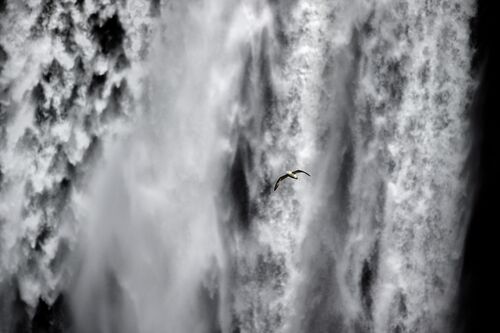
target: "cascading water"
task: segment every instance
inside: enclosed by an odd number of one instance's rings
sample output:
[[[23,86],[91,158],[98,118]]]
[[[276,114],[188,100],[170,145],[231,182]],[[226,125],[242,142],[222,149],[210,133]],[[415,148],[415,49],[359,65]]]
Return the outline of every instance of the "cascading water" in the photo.
[[[444,332],[452,331],[463,245],[473,193],[467,161],[472,145],[469,110],[476,83],[471,71],[470,20],[475,14],[474,1],[438,0],[415,2],[400,0],[374,1],[263,1],[36,0],[24,2],[0,2],[0,332],[34,331],[127,332]],[[309,170],[312,176],[284,182],[276,192],[272,190],[275,179],[287,169]]]

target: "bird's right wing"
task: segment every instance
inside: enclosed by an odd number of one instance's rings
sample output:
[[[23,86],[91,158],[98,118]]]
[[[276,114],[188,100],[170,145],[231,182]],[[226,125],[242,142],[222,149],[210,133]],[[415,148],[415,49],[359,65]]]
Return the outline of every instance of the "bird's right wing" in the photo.
[[[309,176],[312,176],[310,174],[302,170],[298,170],[300,169],[293,171],[294,175],[296,173],[304,173]]]
[[[288,175],[286,174],[284,175],[280,177],[279,177],[274,186],[274,190],[275,192],[278,187],[280,182],[284,179],[288,177]]]

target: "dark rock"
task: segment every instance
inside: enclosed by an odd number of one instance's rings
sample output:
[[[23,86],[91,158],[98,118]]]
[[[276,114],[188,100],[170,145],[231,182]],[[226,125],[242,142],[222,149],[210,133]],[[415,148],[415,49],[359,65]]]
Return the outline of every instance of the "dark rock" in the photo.
[[[32,93],[32,99],[35,104],[41,107],[46,103],[46,99],[44,90],[43,86],[40,82],[33,88]]]
[[[57,120],[58,116],[57,110],[52,104],[47,108],[39,106],[35,108],[35,122],[38,126],[42,126],[45,124],[52,124]]]
[[[85,65],[81,57],[79,56],[78,55],[75,61],[74,72],[77,78],[82,78],[85,74],[86,73],[85,69]]]
[[[245,161],[248,156],[242,141],[240,140],[231,169],[229,182],[230,186],[230,192],[234,201],[234,205],[240,226],[246,229],[250,224],[250,217],[249,213],[250,203],[249,187],[246,179],[245,166]]]
[[[156,17],[160,15],[161,13],[161,0],[151,0],[150,10],[151,16]]]
[[[22,300],[18,284],[15,279],[3,281],[0,285],[0,319],[0,332],[25,333],[57,333],[70,332],[72,320],[69,309],[69,305],[64,295],[60,294],[52,305],[47,304],[43,299],[39,299],[38,306],[34,309],[30,309],[28,305]],[[29,314],[34,310],[34,316]]]
[[[102,114],[102,119],[104,122],[113,120],[121,114],[122,114],[122,101],[128,89],[127,82],[124,80],[122,80],[119,85],[113,85],[110,95],[108,104]]]
[[[5,2],[8,0],[0,0],[0,14],[5,12],[7,7],[7,3]]]
[[[56,80],[63,81],[63,77],[64,69],[59,62],[55,59],[54,59],[43,75],[43,79],[47,82],[54,82],[54,80]]]
[[[115,54],[122,46],[125,34],[125,30],[124,30],[117,14],[115,13],[112,17],[106,20],[103,24],[99,24],[97,14],[94,14],[89,17],[89,23],[92,27],[91,30],[92,34],[99,44],[102,52],[106,55]]]
[[[373,251],[369,258],[365,259],[364,263],[363,263],[360,281],[361,297],[362,302],[365,308],[366,313],[370,317],[371,315],[373,300],[371,293],[377,276],[378,266],[378,243],[376,243]]]
[[[68,305],[63,295],[61,294],[52,305],[48,305],[44,300],[40,299],[33,318],[31,322],[31,328],[30,332],[35,333],[60,333],[67,332],[71,326],[71,319]]]
[[[99,97],[100,95],[101,97],[104,87],[107,77],[107,73],[100,75],[96,73],[94,73],[91,80],[88,90],[89,94],[93,95],[97,93]]]
[[[37,236],[35,243],[35,251],[36,251],[40,252],[42,249],[42,247],[45,242],[49,237],[51,233],[51,229],[47,224],[43,224]]]
[[[8,59],[8,55],[3,46],[0,43],[0,74],[2,73],[4,66]]]
[[[83,7],[85,2],[85,0],[76,0],[76,3],[75,4],[80,11],[83,11]]]
[[[8,121],[9,121],[10,117],[9,113],[8,113],[6,108],[0,103],[0,127],[6,126]]]
[[[130,62],[124,53],[121,53],[117,58],[115,65],[115,70],[119,72],[126,68],[127,68],[130,66]]]

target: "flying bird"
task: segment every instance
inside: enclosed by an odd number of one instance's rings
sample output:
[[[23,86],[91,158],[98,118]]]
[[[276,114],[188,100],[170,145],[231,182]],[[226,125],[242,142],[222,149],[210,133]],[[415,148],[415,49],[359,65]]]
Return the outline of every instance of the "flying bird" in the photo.
[[[274,190],[275,192],[278,187],[280,182],[286,178],[288,177],[292,178],[296,180],[298,179],[297,173],[304,173],[309,176],[310,176],[310,174],[302,170],[296,170],[294,171],[287,171],[286,174],[283,175],[279,177],[274,186]]]

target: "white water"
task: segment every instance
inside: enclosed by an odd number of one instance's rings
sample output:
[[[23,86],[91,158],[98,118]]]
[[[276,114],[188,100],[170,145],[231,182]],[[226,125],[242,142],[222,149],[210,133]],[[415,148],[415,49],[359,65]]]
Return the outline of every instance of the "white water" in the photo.
[[[57,3],[36,36],[32,28],[45,2],[31,1],[27,6],[10,3],[2,17],[0,43],[8,55],[0,76],[0,116],[9,115],[0,127],[0,259],[1,333],[13,327],[10,311],[16,285],[21,299],[33,313],[39,299],[51,304],[61,291],[67,295],[77,331],[88,332],[444,332],[453,330],[454,301],[471,196],[465,164],[471,141],[467,112],[474,83],[470,77],[469,18],[474,15],[473,1],[428,1],[421,3],[394,1],[163,1],[157,11],[148,1],[131,0],[121,3],[86,1],[81,9],[71,1]],[[106,53],[92,34],[91,15],[97,11],[99,26],[116,13],[126,36],[118,47]],[[74,45],[70,51],[55,29],[62,24],[61,12],[72,16]],[[285,170],[297,168],[309,171],[313,177],[299,176],[299,181],[285,181],[276,192],[272,192],[273,181]],[[55,120],[36,125],[35,108],[40,105],[47,109],[51,103],[58,112]],[[41,80],[55,58],[62,67],[62,78]],[[43,103],[32,97],[40,81],[45,95]],[[123,69],[116,69],[122,53],[130,64]],[[68,109],[65,105],[77,85],[77,97]],[[92,76],[107,74],[101,87]],[[69,192],[61,185],[64,179],[70,179]]]

